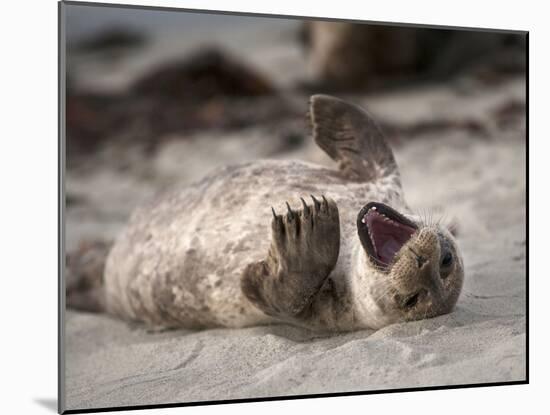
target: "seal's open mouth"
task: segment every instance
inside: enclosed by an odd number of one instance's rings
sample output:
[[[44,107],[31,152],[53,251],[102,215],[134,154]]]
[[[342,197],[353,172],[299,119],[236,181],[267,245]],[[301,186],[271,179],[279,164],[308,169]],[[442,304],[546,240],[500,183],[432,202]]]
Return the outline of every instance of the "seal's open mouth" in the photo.
[[[391,264],[396,254],[417,230],[417,226],[398,212],[383,203],[370,202],[359,213],[357,222],[359,236],[362,244],[368,255],[380,266],[385,267]]]

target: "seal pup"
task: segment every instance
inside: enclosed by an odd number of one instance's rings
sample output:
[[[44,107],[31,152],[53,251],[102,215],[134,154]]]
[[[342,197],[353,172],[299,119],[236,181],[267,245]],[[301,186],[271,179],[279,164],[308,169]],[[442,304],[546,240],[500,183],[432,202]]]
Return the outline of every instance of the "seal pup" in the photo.
[[[450,312],[459,298],[464,276],[462,256],[451,232],[440,223],[428,223],[412,213],[404,200],[399,171],[392,152],[377,125],[366,111],[354,105],[326,95],[313,95],[310,100],[309,116],[315,141],[338,165],[338,170],[300,161],[263,160],[219,169],[193,185],[178,189],[154,200],[136,210],[108,253],[101,284],[87,284],[95,289],[93,298],[102,298],[92,309],[102,308],[109,313],[127,320],[141,321],[153,328],[241,327],[284,322],[314,330],[345,331],[367,328],[377,329],[393,323],[426,318]],[[68,292],[67,303],[81,309],[83,293]]]

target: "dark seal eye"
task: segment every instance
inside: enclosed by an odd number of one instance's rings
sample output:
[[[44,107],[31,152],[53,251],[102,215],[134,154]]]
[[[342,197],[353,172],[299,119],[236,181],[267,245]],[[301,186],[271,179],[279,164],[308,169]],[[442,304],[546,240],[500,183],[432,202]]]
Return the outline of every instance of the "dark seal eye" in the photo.
[[[441,261],[441,266],[443,267],[447,267],[451,265],[453,261],[453,257],[451,253],[449,252],[447,252],[443,257]]]

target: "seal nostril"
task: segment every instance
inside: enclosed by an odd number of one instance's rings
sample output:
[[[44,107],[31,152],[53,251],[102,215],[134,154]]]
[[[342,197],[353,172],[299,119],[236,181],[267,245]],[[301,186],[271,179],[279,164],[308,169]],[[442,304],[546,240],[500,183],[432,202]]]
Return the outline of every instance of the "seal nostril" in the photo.
[[[418,268],[422,268],[425,263],[427,262],[427,258],[418,254],[409,246],[408,249],[412,252],[416,259]]]
[[[414,307],[417,304],[419,296],[419,293],[416,293],[407,299],[404,304],[405,308],[410,308]]]
[[[419,256],[416,258],[417,262],[418,268],[422,268],[423,266],[427,261],[427,259],[426,258],[422,256]]]

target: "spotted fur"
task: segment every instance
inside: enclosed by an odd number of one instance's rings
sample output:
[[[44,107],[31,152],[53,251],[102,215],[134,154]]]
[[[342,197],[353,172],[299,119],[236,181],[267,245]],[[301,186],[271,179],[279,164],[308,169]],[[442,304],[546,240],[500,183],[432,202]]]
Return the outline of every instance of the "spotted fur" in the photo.
[[[404,252],[389,274],[376,268],[369,259],[359,240],[356,224],[357,213],[370,201],[385,203],[406,214],[410,212],[403,198],[398,169],[391,150],[369,115],[357,107],[327,96],[313,96],[310,111],[315,140],[340,166],[335,170],[300,161],[264,160],[218,169],[194,185],[177,189],[153,200],[135,211],[125,229],[118,237],[107,258],[104,277],[106,310],[122,318],[141,321],[153,327],[242,327],[283,321],[317,330],[352,330],[368,327],[376,327],[421,316],[399,310],[396,296],[406,292],[410,285],[422,285],[416,274],[436,275],[434,262],[439,248],[434,245],[429,271],[406,268],[413,260]],[[448,312],[457,300],[453,294],[428,307],[439,312]],[[459,263],[452,287],[453,293],[460,292],[462,270]],[[308,213],[307,209],[315,209],[315,202],[309,195],[323,202],[319,212]],[[445,232],[444,238],[459,254],[451,235]],[[411,238],[410,244],[421,244],[421,234]]]

